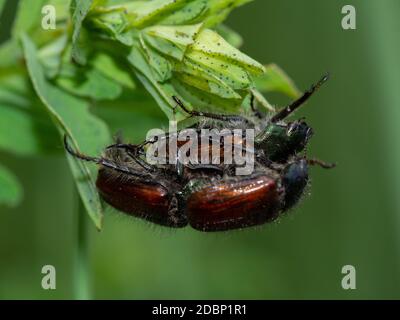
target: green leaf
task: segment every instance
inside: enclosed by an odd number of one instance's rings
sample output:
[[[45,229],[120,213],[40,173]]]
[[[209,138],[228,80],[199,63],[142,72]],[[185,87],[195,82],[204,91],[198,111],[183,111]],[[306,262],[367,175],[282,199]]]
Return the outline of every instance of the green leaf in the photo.
[[[46,5],[50,5],[54,6],[56,13],[57,26],[59,26],[58,24],[62,21],[69,19],[69,12],[70,2],[65,0],[48,0],[47,2],[46,0]]]
[[[187,118],[187,114],[183,113],[180,109],[176,109],[177,113],[174,116],[173,110],[176,106],[176,104],[172,98],[172,96],[179,96],[185,104],[186,106],[200,110],[212,110],[237,111],[241,104],[240,100],[230,99],[223,99],[183,83],[176,77],[172,77],[170,81],[163,83],[158,82],[153,73],[151,68],[148,63],[142,50],[139,46],[134,46],[128,58],[129,61],[135,69],[138,78],[153,97],[169,119],[175,118],[178,121]]]
[[[12,31],[13,37],[17,38],[23,32],[29,33],[31,31],[36,28],[37,29],[41,28],[42,15],[41,11],[43,6],[46,4],[47,0],[34,0],[36,1],[28,0],[20,0],[18,6],[18,10],[15,22]]]
[[[59,77],[56,81],[57,85],[61,87],[69,92],[78,96],[91,98],[96,100],[115,99],[121,94],[122,90],[121,85],[104,75],[99,71],[95,69],[88,69],[90,70],[85,69],[75,73],[74,77]]]
[[[269,111],[275,112],[276,111],[274,107],[268,102],[262,94],[262,93],[255,89],[251,89],[251,93],[252,93],[256,101],[262,105],[263,107]]]
[[[128,22],[125,16],[121,14],[120,10],[114,10],[116,11],[111,11],[101,15],[102,16],[92,18],[87,22],[90,28],[102,33],[102,38],[107,37],[113,40],[118,41],[127,46],[132,46],[133,42],[133,37],[130,31],[126,31],[127,25],[128,27]]]
[[[215,26],[219,24],[225,20],[232,10],[247,3],[253,0],[208,0],[208,5],[209,9],[207,14],[208,16],[204,21],[205,26],[210,28]]]
[[[234,89],[245,89],[249,87],[252,83],[248,74],[244,69],[236,65],[227,62],[222,59],[218,58],[211,57],[207,55],[202,52],[194,51],[189,51],[186,56],[186,59],[184,60],[184,64],[195,66],[195,68],[200,69],[204,72],[223,81]]]
[[[207,13],[208,6],[207,5],[208,0],[194,0],[186,5],[180,9],[175,11],[164,19],[158,21],[158,24],[163,25],[177,25],[192,24],[196,20],[203,16]]]
[[[147,60],[147,62],[152,69],[154,77],[158,82],[164,82],[172,77],[172,67],[170,62],[160,54],[156,51],[152,49],[147,47],[143,40],[141,39],[142,48]]]
[[[167,126],[167,119],[155,101],[146,90],[141,89],[139,90],[125,90],[121,96],[117,100],[96,102],[93,112],[98,116],[106,121],[112,132],[121,132],[124,141],[137,142],[141,142],[145,136],[146,132],[150,129],[155,128],[161,128]]]
[[[0,77],[0,149],[19,155],[26,156],[46,153],[53,153],[58,151],[58,144],[57,133],[50,119],[32,89],[25,74],[12,74],[5,77]],[[13,132],[17,134],[10,134]]]
[[[150,36],[143,32],[142,37],[146,44],[147,44],[158,51],[158,52],[163,53],[163,54],[174,58],[179,61],[183,60],[184,55],[186,50],[186,46],[180,46],[169,41],[161,38],[157,38]]]
[[[128,60],[137,72],[137,76],[142,83],[145,87],[150,93],[157,102],[160,107],[169,119],[173,116],[172,110],[175,105],[172,99],[172,96],[177,93],[172,90],[168,94],[166,91],[166,86],[159,83],[154,77],[153,72],[146,59],[145,54],[139,46],[133,46],[130,55],[128,56]]]
[[[65,49],[67,44],[68,38],[66,34],[62,34],[62,35],[46,45],[40,49],[39,54],[39,58],[42,65],[45,69],[46,75],[49,78],[53,78],[57,75],[60,70],[62,59],[62,54]]]
[[[271,64],[266,66],[266,70],[265,74],[260,77],[255,78],[255,81],[257,89],[263,92],[273,91],[282,93],[294,99],[298,98],[301,94],[301,92],[294,83],[284,71],[279,67],[275,64]]]
[[[52,152],[56,151],[56,143],[54,134],[56,134],[55,129],[48,124],[50,123],[41,117],[36,117],[32,114],[31,110],[27,110],[11,105],[4,104],[0,102],[0,149],[20,155],[25,156]],[[15,132],[15,134],[10,134],[11,132]]]
[[[5,4],[6,0],[0,0],[0,15],[1,15]]]
[[[125,5],[124,6],[129,13],[132,17],[132,25],[137,28],[142,28],[149,24],[154,23],[160,16],[164,16],[171,12],[178,7],[184,2],[188,2],[190,0],[154,0],[152,1],[136,1],[130,2]]]
[[[263,66],[259,63],[232,46],[224,39],[220,35],[213,31],[208,29],[204,29],[199,34],[196,39],[195,43],[191,46],[190,50],[202,52],[209,56],[214,57],[218,57],[223,59],[236,65],[241,66],[255,74],[263,74],[265,70]]]
[[[223,24],[219,24],[215,29],[219,35],[220,35],[231,45],[236,48],[237,48],[241,47],[243,43],[243,39],[240,34],[239,34],[235,31],[229,27]]]
[[[133,43],[128,59],[140,81],[151,94],[169,118],[173,117],[174,102],[171,97],[181,92],[188,99],[183,101],[189,108],[204,109],[217,109],[232,112],[239,112],[245,99],[254,87],[252,76],[264,73],[264,66],[238,50],[215,31],[203,28],[205,19],[210,26],[216,26],[234,8],[248,2],[248,0],[155,0],[151,1],[136,1],[121,3],[114,7],[94,7],[87,21],[88,29],[95,30],[102,39],[118,40],[116,36],[131,29]],[[238,47],[242,38],[227,27],[221,27],[219,32],[228,36],[231,43]],[[177,118],[184,116],[178,112]]]
[[[135,89],[136,85],[132,77],[131,73],[126,70],[126,66],[119,62],[121,61],[115,61],[112,57],[104,53],[100,53],[93,59],[92,63],[94,67],[106,76],[111,79],[125,87],[131,89]]]
[[[21,201],[23,196],[23,191],[21,186],[19,182],[13,173],[6,168],[0,164],[0,205],[5,205],[10,207],[14,207],[18,205]]]
[[[223,113],[227,113],[231,114],[240,112],[243,97],[240,97],[240,99],[225,99],[218,96],[189,85],[185,82],[180,81],[178,78],[173,78],[171,82],[181,100],[185,103],[186,106],[190,107],[195,110],[201,111],[205,111],[217,113],[219,112]]]
[[[53,120],[61,135],[65,133],[69,136],[72,144],[75,149],[80,150],[85,153],[96,155],[109,143],[110,138],[108,129],[103,122],[89,113],[88,106],[86,102],[68,94],[54,86],[46,80],[43,69],[38,60],[36,48],[28,36],[24,35],[22,41],[29,74],[34,87],[37,93]],[[102,224],[102,208],[99,196],[95,186],[96,168],[72,157],[68,156],[69,162],[82,199],[88,213],[94,222],[97,228],[100,229]]]
[[[0,46],[0,67],[2,68],[13,67],[17,65],[18,61],[18,60],[22,55],[20,48],[17,42],[13,40],[9,40],[5,42]],[[0,70],[0,74],[2,74],[4,70]]]
[[[56,13],[57,28],[61,27],[60,26],[60,22],[63,22],[69,18],[69,13],[68,11],[69,1],[67,0],[19,0],[17,15],[14,25],[12,33],[14,37],[18,37],[21,32],[32,33],[32,34],[38,31],[42,31],[42,34],[51,32],[53,31],[48,30],[44,30],[41,28],[42,20],[44,13],[42,13],[42,7],[49,5],[54,6]],[[8,0],[11,1],[16,1],[14,0]]]
[[[188,46],[194,43],[195,36],[197,35],[201,28],[203,24],[195,24],[197,25],[175,26],[155,26],[146,28],[143,32],[150,36],[161,38],[172,42],[177,45],[180,45],[186,48]]]
[[[193,63],[186,59],[183,64],[176,65],[177,76],[184,82],[204,91],[207,91],[211,93],[219,96],[223,98],[232,99],[240,99],[240,95],[231,87],[222,79],[216,75],[211,72],[207,73],[203,71],[205,70],[194,63]]]
[[[77,64],[86,65],[87,59],[84,52],[83,43],[80,39],[82,24],[91,7],[93,0],[71,0],[70,10],[72,13],[72,22],[73,26],[72,43],[73,47],[72,52],[72,57]]]
[[[116,30],[117,25],[123,29],[132,29],[130,28],[141,29],[153,25],[161,25],[165,26],[170,25],[176,26],[181,25],[192,25],[197,23],[204,22],[206,27],[215,27],[225,19],[233,9],[246,3],[252,0],[153,0],[151,1],[132,1],[130,2],[116,1],[107,2],[110,7],[93,6],[93,11],[96,16],[101,16],[99,20],[105,20],[102,22],[108,24],[107,28]],[[109,14],[114,15],[112,24],[106,22],[110,18],[105,18]],[[98,20],[98,17],[93,18]]]

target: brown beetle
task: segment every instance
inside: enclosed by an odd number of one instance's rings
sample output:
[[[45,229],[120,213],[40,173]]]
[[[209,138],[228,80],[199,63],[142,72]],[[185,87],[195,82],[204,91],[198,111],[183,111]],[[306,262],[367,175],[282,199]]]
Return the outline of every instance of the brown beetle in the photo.
[[[275,169],[268,168],[258,165],[256,173],[250,176],[234,177],[228,177],[204,170],[188,170],[182,181],[174,172],[164,168],[145,169],[128,155],[125,149],[113,148],[107,149],[104,156],[99,158],[90,157],[72,150],[65,137],[65,148],[72,155],[80,159],[97,163],[101,166],[96,184],[102,199],[113,207],[125,213],[157,224],[174,228],[181,228],[189,224],[195,229],[206,232],[217,231],[223,231],[259,225],[272,221],[278,217],[279,213],[288,209],[299,200],[308,181],[307,161],[302,158],[279,168]]]
[[[282,203],[282,194],[283,190],[279,187],[280,182],[278,177],[275,173],[276,177],[265,175],[258,175],[250,177],[243,177],[212,182],[200,181],[191,182],[189,187],[190,191],[186,199],[185,208],[185,213],[191,226],[196,229],[202,231],[221,231],[260,225],[273,220],[277,217]]]
[[[238,165],[184,165],[179,162],[180,154],[176,154],[177,165],[151,165],[143,159],[145,146],[154,142],[146,141],[140,145],[123,144],[119,141],[115,144],[108,147],[103,157],[97,158],[84,155],[71,149],[65,136],[65,148],[71,155],[82,160],[94,162],[101,166],[97,180],[97,187],[102,198],[113,207],[128,214],[165,226],[179,228],[189,224],[194,228],[201,231],[222,231],[264,224],[277,218],[279,214],[292,208],[300,199],[308,183],[308,165],[317,164],[325,168],[331,168],[335,166],[315,159],[308,159],[298,154],[304,150],[313,132],[303,120],[285,123],[284,119],[300,107],[328,79],[328,74],[295,101],[272,116],[262,118],[260,114],[255,112],[256,121],[250,121],[246,118],[236,115],[221,115],[189,110],[184,105],[177,96],[172,98],[191,117],[209,118],[207,122],[193,127],[198,131],[203,129],[224,128],[230,129],[251,127],[256,131],[255,146],[250,148],[250,152],[254,157],[255,170],[250,176],[233,176],[229,170]],[[247,148],[247,139],[242,137],[233,138],[225,145],[217,144],[219,148],[216,153],[219,158],[223,158],[226,150],[230,150],[236,146]],[[208,140],[204,145],[201,138],[198,142],[197,151],[203,151],[210,156],[214,153],[213,145]],[[165,138],[162,143],[169,144],[169,138]]]
[[[187,219],[179,212],[176,194],[181,188],[173,175],[168,175],[168,172],[163,170],[152,170],[143,168],[141,162],[125,150],[116,148],[108,148],[105,152],[104,156],[98,158],[87,156],[73,150],[67,141],[66,135],[64,141],[65,148],[70,154],[79,159],[96,163],[100,165],[99,173],[97,178],[96,185],[103,200],[116,209],[130,215],[144,219],[160,225],[176,228],[187,226]]]

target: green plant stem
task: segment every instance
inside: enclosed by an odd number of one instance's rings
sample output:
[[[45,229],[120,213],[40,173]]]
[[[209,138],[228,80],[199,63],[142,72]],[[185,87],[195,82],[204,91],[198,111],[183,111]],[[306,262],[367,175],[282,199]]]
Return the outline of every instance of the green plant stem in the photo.
[[[88,250],[88,238],[87,219],[87,215],[86,210],[78,194],[78,205],[76,225],[77,229],[77,237],[75,257],[74,291],[74,295],[77,300],[86,300],[90,299],[89,261]]]

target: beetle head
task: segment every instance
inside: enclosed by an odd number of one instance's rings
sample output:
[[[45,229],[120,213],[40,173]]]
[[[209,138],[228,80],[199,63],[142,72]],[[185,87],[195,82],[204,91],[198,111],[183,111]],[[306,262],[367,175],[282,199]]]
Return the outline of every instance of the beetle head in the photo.
[[[304,150],[309,140],[313,134],[313,130],[302,120],[298,120],[287,124],[283,124],[269,123],[264,130],[256,137],[255,142],[264,152],[271,161],[281,162],[285,162],[292,156]]]
[[[297,120],[288,124],[286,130],[286,135],[288,143],[292,148],[295,152],[299,152],[303,150],[312,136],[313,134],[313,129],[307,125],[306,121],[301,120]]]

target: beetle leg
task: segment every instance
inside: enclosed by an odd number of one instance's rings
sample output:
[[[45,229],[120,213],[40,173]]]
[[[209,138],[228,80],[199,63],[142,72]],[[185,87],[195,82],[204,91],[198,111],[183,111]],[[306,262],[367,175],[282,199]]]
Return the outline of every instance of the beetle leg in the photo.
[[[174,96],[172,97],[174,100],[187,114],[189,114],[191,118],[192,117],[197,117],[195,116],[202,117],[224,121],[243,121],[247,122],[248,120],[241,116],[235,115],[227,115],[217,114],[205,112],[201,112],[187,109],[186,107],[178,97]]]
[[[182,223],[187,224],[187,218],[182,212],[179,207],[178,195],[174,194],[171,198],[170,203],[168,210],[168,220],[172,222],[173,225],[181,225]]]
[[[322,77],[317,83],[318,84],[313,84],[310,89],[303,94],[300,98],[294,101],[288,106],[282,109],[271,118],[271,122],[275,123],[282,120],[288,116],[307,101],[329,78],[329,73],[328,73]]]
[[[260,111],[256,108],[255,103],[255,97],[253,93],[251,93],[250,102],[250,106],[253,113],[258,119],[263,119],[264,117]]]
[[[150,165],[148,164],[139,157],[132,157],[133,160],[139,165],[143,168],[148,171],[154,171],[154,168]]]
[[[211,164],[186,164],[188,165],[184,165],[191,170],[212,170],[217,171],[221,173],[224,173],[224,169],[220,166]]]
[[[336,163],[327,163],[321,160],[314,158],[312,159],[307,159],[307,163],[310,165],[318,165],[323,168],[326,169],[331,169],[336,167]]]

